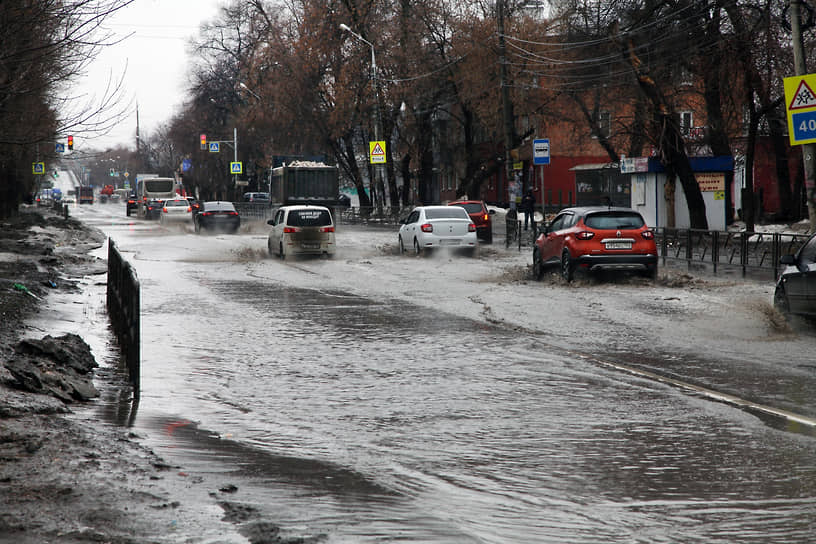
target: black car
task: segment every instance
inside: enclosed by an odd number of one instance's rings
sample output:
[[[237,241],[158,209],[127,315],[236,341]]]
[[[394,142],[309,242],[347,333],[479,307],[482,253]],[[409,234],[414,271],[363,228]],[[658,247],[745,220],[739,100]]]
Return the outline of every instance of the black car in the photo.
[[[138,208],[137,197],[135,192],[131,192],[128,196],[126,203],[126,216],[131,216],[132,212]]]
[[[234,233],[237,232],[240,226],[240,217],[234,206],[231,202],[221,201],[208,201],[202,203],[198,213],[194,214],[194,224],[195,232],[199,234],[202,230]]]
[[[786,255],[781,257],[780,262],[784,267],[777,281],[774,297],[774,304],[783,314],[792,314],[811,317],[816,317],[816,235],[812,235],[795,255]]]
[[[148,201],[146,208],[145,215],[145,219],[157,219],[161,216],[162,208],[164,204],[164,199],[152,199]]]
[[[190,196],[186,196],[188,197],[185,197],[188,201],[190,205],[192,214],[195,215],[200,210],[201,206],[200,202],[194,197]]]

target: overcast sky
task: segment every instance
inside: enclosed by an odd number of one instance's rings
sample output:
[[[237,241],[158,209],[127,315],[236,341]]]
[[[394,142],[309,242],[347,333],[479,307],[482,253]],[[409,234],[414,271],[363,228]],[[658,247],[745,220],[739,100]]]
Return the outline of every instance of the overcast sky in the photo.
[[[141,136],[146,137],[161,123],[169,120],[183,102],[188,81],[187,59],[187,46],[190,38],[197,36],[200,24],[213,20],[227,0],[136,0],[107,21],[104,26],[120,37],[132,35],[121,43],[105,48],[89,67],[87,75],[77,80],[78,85],[72,88],[72,95],[103,97],[109,78],[121,78],[124,71],[124,93],[126,101],[133,99],[134,107],[138,103]],[[79,134],[75,135],[75,146],[91,147],[101,149],[121,144],[135,149],[136,115],[134,111],[108,135],[88,140]]]

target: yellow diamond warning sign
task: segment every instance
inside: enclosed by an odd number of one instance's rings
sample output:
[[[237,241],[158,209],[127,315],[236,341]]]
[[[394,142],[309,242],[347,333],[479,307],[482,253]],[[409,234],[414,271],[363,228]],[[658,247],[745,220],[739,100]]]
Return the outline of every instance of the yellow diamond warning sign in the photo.
[[[369,141],[370,159],[370,164],[382,164],[386,163],[385,150],[386,141]]]

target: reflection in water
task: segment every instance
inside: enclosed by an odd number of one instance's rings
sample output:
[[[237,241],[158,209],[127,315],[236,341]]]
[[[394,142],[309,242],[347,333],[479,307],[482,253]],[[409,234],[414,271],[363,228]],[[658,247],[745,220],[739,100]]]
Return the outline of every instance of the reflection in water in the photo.
[[[414,542],[622,542],[677,543],[706,542],[811,542],[814,526],[814,450],[811,438],[777,432],[740,410],[688,396],[651,381],[620,374],[549,351],[538,337],[488,327],[460,318],[394,301],[373,301],[343,293],[298,290],[260,282],[214,281],[204,272],[186,278],[208,291],[193,290],[167,304],[153,297],[142,315],[143,340],[142,405],[136,424],[155,429],[182,418],[193,422],[154,439],[157,445],[202,458],[201,471],[217,458],[252,480],[241,490],[283,525],[329,534],[331,542],[377,542],[398,539]]]

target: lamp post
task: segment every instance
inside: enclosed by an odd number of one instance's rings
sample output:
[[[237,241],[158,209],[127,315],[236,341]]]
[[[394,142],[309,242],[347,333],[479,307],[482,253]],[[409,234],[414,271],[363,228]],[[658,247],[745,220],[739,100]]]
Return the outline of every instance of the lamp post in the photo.
[[[371,53],[372,83],[375,100],[375,110],[374,135],[375,141],[380,141],[380,127],[381,121],[379,103],[379,91],[377,70],[374,45],[346,25],[341,23],[338,27],[342,30],[349,33],[370,47]],[[384,200],[384,188],[381,175],[380,164],[375,164],[374,168],[376,183],[378,207],[381,211]]]
[[[248,87],[245,83],[241,82],[238,83],[238,84],[240,88],[241,88],[249,93],[259,101],[262,101],[262,98],[258,94]]]

